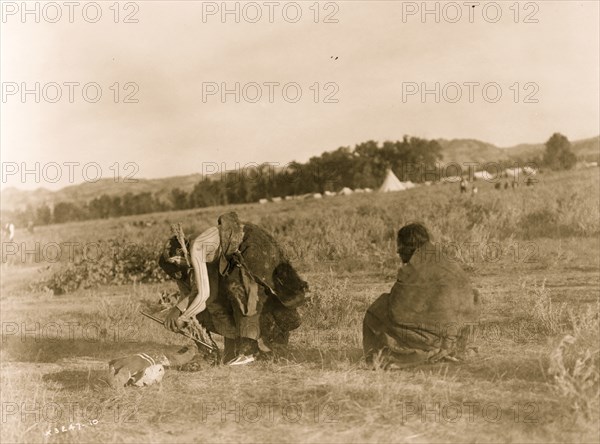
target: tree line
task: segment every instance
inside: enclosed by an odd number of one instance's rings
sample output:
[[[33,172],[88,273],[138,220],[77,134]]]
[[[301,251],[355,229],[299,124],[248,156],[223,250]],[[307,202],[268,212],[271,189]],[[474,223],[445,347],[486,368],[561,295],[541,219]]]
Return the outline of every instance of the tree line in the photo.
[[[23,227],[30,221],[37,225],[116,217],[174,210],[181,210],[221,205],[255,202],[259,199],[339,190],[344,187],[375,189],[381,185],[388,168],[392,170],[401,181],[411,181],[417,183],[453,174],[441,169],[440,162],[443,158],[441,145],[437,141],[405,136],[402,140],[379,143],[371,140],[357,145],[353,148],[343,147],[311,158],[305,163],[292,162],[284,168],[276,168],[268,163],[247,169],[225,172],[216,177],[208,177],[198,182],[190,192],[177,188],[171,189],[167,196],[145,192],[111,196],[104,194],[85,203],[69,202],[57,202],[52,209],[47,203],[34,208],[30,206],[9,215],[10,220]],[[548,140],[543,158],[526,160],[542,164],[552,169],[568,169],[575,165],[576,159],[566,138],[557,132]],[[513,161],[497,163],[508,166],[515,165]]]

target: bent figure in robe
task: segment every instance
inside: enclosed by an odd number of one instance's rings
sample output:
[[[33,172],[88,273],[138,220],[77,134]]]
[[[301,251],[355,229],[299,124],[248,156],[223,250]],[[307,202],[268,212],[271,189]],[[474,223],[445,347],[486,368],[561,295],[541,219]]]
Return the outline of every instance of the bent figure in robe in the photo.
[[[236,213],[231,212],[219,217],[218,226],[209,228],[190,242],[185,239],[186,247],[189,251],[190,264],[185,259],[178,236],[171,237],[159,259],[160,267],[177,282],[181,296],[177,304],[170,310],[165,319],[165,326],[174,332],[194,317],[209,331],[222,335],[225,340],[224,361],[230,365],[241,365],[253,362],[259,351],[259,343],[267,349],[274,344],[287,345],[290,331],[299,328],[301,321],[297,308],[304,303],[308,284],[301,279],[274,238],[261,228],[253,224],[240,222]]]

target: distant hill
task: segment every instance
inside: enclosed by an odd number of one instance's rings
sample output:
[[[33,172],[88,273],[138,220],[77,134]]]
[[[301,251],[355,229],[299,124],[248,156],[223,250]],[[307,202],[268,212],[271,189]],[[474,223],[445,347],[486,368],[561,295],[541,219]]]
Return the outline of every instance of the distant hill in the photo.
[[[172,189],[179,188],[189,193],[202,178],[201,174],[190,175],[155,179],[139,179],[135,182],[124,182],[121,177],[117,182],[113,179],[101,179],[96,182],[86,182],[75,185],[71,185],[55,191],[39,188],[33,191],[20,190],[14,187],[10,187],[2,191],[2,210],[24,209],[28,204],[34,207],[45,203],[51,206],[59,202],[87,202],[103,194],[114,196],[129,193],[136,194],[144,192],[156,193],[161,198],[166,198]]]
[[[577,157],[583,159],[594,158],[595,161],[599,154],[600,156],[600,136],[571,142],[573,150]],[[508,148],[503,148],[511,158],[530,158],[543,155],[545,148],[545,144],[541,143],[539,144],[522,144]]]
[[[451,140],[439,139],[437,140],[442,147],[443,163],[455,162],[461,164],[465,162],[476,162],[482,164],[488,162],[507,160],[510,158],[506,150],[499,148],[492,144],[473,139],[455,139]]]
[[[481,164],[487,162],[514,160],[527,160],[543,155],[545,148],[544,143],[534,144],[522,144],[506,148],[496,147],[495,145],[473,139],[455,139],[451,140],[437,139],[443,149],[443,163],[456,162],[460,163],[469,162],[477,162]],[[600,136],[589,138],[571,142],[573,150],[578,158],[597,160],[600,155]]]
[[[166,199],[172,189],[179,188],[187,192],[191,191],[196,183],[202,180],[203,176],[198,174],[155,179],[138,179],[137,182],[127,183],[120,180],[116,182],[112,179],[102,179],[94,183],[89,182],[65,187],[56,191],[52,191],[42,188],[31,191],[26,191],[11,187],[1,191],[1,198],[2,210],[10,211],[25,208],[28,204],[36,207],[44,203],[51,206],[56,203],[68,201],[82,203],[104,194],[111,196],[129,193],[136,194],[144,192],[149,192],[157,195],[161,199]],[[501,148],[489,143],[473,139],[437,139],[443,150],[443,163],[455,162],[459,163],[470,162],[482,163],[511,160],[525,160],[543,155],[545,147],[543,143],[535,144],[522,144],[507,148]],[[600,156],[600,136],[572,142],[573,149],[578,158],[589,160],[597,160]],[[218,173],[207,178],[214,180],[220,178],[222,174]]]

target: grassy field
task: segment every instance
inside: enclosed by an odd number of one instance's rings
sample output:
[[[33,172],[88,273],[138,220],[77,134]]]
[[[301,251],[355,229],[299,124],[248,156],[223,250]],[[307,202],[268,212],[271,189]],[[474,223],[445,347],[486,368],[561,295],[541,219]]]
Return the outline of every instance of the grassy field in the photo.
[[[386,195],[362,195],[298,202],[203,209],[37,228],[34,234],[17,231],[16,248],[3,246],[1,295],[2,331],[1,366],[2,442],[558,442],[599,442],[599,395],[600,184],[598,169],[541,175],[536,186],[498,191],[489,183],[478,182],[478,195],[459,196],[457,184],[434,185]],[[138,315],[138,309],[154,305],[162,291],[174,291],[175,285],[156,272],[154,260],[169,233],[169,223],[181,222],[186,233],[198,233],[215,222],[218,214],[234,209],[245,220],[261,224],[278,238],[311,288],[310,302],[302,308],[305,323],[293,335],[290,347],[272,359],[241,368],[207,367],[198,372],[168,370],[161,384],[144,388],[111,389],[104,380],[108,360],[129,354],[179,347],[187,342]],[[422,221],[430,229],[442,253],[456,258],[469,273],[482,298],[482,316],[473,340],[479,351],[464,363],[444,363],[391,372],[368,369],[362,360],[361,325],[365,310],[374,299],[391,288],[399,264],[395,254],[395,230],[410,221]],[[113,250],[127,243],[134,244],[127,254],[116,255],[124,262],[115,268]],[[90,277],[69,288],[76,274],[86,272]],[[63,295],[46,289],[48,281],[66,290]],[[135,260],[146,264],[138,270],[130,268]],[[145,228],[132,223],[141,220],[150,223]]]

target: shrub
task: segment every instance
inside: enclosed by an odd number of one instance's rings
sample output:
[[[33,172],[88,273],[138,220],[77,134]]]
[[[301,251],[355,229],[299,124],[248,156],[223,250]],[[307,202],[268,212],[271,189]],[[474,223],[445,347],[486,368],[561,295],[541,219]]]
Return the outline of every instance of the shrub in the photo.
[[[561,339],[556,347],[551,351],[548,373],[553,379],[552,387],[557,394],[566,398],[567,402],[575,412],[582,413],[588,418],[592,417],[592,412],[596,411],[598,406],[598,390],[600,378],[598,370],[598,349],[593,353],[587,348],[576,348],[577,339],[569,334]]]
[[[162,282],[168,279],[159,267],[157,261],[159,248],[150,244],[138,244],[128,243],[121,239],[98,242],[100,246],[98,250],[102,252],[98,257],[80,257],[66,264],[59,265],[59,269],[54,271],[49,278],[40,280],[33,285],[34,289],[51,290],[55,295],[73,291],[79,288],[92,288],[109,284],[118,285],[134,283],[151,283]]]

